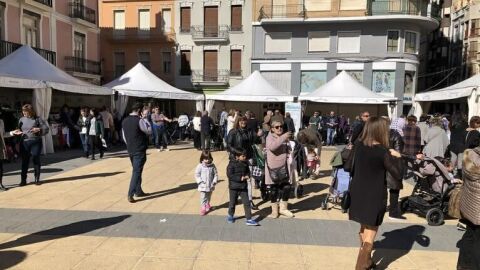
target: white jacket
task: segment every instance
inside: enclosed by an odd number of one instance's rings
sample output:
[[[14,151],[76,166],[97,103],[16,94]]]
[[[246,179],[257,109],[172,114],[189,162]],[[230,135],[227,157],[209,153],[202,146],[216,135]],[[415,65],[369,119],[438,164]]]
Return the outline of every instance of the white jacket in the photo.
[[[218,175],[217,170],[214,164],[205,165],[207,164],[202,163],[196,167],[195,174],[195,178],[198,185],[198,191],[205,192],[209,192],[213,191],[215,186],[217,183],[218,179]]]

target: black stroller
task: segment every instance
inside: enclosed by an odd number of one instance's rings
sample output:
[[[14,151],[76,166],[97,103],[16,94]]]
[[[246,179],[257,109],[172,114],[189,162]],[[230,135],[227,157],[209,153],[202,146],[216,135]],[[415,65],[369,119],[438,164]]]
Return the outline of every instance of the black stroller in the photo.
[[[429,225],[434,226],[438,226],[443,224],[445,215],[448,214],[449,195],[450,191],[454,188],[447,170],[443,164],[436,159],[426,158],[420,162],[411,161],[407,162],[408,168],[412,170],[414,174],[415,186],[411,195],[402,199],[400,205],[402,212],[410,212],[425,216]]]
[[[343,167],[343,161],[341,157],[341,153],[337,152],[331,159],[330,164],[333,170],[332,174],[333,178],[329,190],[329,192],[325,198],[321,205],[322,210],[326,210],[330,209],[328,204],[331,203],[335,206],[341,206],[341,205],[345,192],[348,191],[351,179],[350,173],[345,171]],[[348,211],[342,208],[342,212],[345,213]]]

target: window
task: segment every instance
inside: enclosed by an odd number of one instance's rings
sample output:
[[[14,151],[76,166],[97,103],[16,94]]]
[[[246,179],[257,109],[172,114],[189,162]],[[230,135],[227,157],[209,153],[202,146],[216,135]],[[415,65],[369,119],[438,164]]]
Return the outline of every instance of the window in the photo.
[[[329,52],[330,48],[330,33],[326,31],[324,32],[309,32],[308,35],[308,51],[311,52]]]
[[[169,52],[164,52],[162,53],[163,63],[163,73],[168,74],[172,73],[171,72],[171,53]]]
[[[261,73],[264,78],[274,87],[278,89],[283,91],[285,93],[290,93],[290,89],[292,88],[291,83],[291,72],[289,71],[262,71]]]
[[[124,30],[125,28],[125,11],[121,10],[115,10],[114,13],[114,29],[117,30]]]
[[[265,37],[265,53],[290,53],[291,51],[291,33],[289,32],[278,32],[274,33],[267,33]]]
[[[138,55],[138,62],[142,63],[146,68],[150,70],[150,52],[139,52]]]
[[[190,63],[191,59],[191,51],[184,50],[180,52],[181,58],[181,66],[180,75],[184,75],[187,76],[191,75],[191,67]]]
[[[340,4],[340,10],[344,11],[349,10],[361,10],[365,9],[366,0],[342,0]],[[387,5],[391,8],[394,6],[396,1],[393,1]]]
[[[231,55],[230,74],[232,76],[242,76],[241,66],[242,52],[241,50],[231,50]]]
[[[240,5],[232,5],[231,8],[231,31],[242,31],[242,6]]]
[[[5,7],[3,2],[0,2],[0,40],[3,40],[5,35],[5,33],[4,33],[6,29],[5,28]]]
[[[387,34],[387,52],[398,52],[399,50],[399,31],[388,31]]]
[[[28,44],[32,47],[39,47],[40,43],[40,30],[39,26],[40,20],[40,16],[34,13],[25,10],[23,16],[23,20],[24,40],[24,44]]]
[[[190,32],[191,18],[191,8],[189,7],[181,7],[180,19],[181,29],[180,27],[180,32],[184,32],[186,33]]]
[[[352,31],[350,32],[338,32],[338,42],[337,47],[338,53],[359,53],[360,51],[360,32],[358,31]]]
[[[162,30],[167,33],[168,33],[172,32],[171,27],[171,10],[169,9],[163,9],[162,12]]]
[[[345,70],[347,73],[349,75],[356,80],[361,84],[363,84],[363,71],[355,70]],[[341,70],[337,70],[337,75],[343,71]]]
[[[331,9],[332,1],[326,1],[310,0],[306,0],[304,1],[305,5],[305,9],[309,11],[331,11]]]
[[[405,52],[408,53],[418,53],[417,42],[417,33],[413,32],[405,31]]]
[[[74,57],[84,59],[86,54],[85,51],[85,43],[86,45],[85,39],[85,35],[81,33],[75,32],[74,33]]]
[[[120,77],[124,72],[125,74],[125,53],[123,52],[115,52],[114,55],[115,74],[115,78],[116,78]]]
[[[480,34],[480,19],[472,19],[471,22],[470,26],[471,28],[470,32],[470,36],[475,37],[479,36]]]
[[[395,79],[395,71],[373,71],[373,73],[372,88],[375,93],[393,93],[394,91]]]
[[[327,72],[325,71],[302,71],[301,76],[301,95],[305,94],[310,93],[317,89],[321,86],[325,84],[327,81]]]
[[[141,9],[143,10],[139,10],[139,29],[141,30],[145,30],[149,31],[151,27],[150,26],[150,10],[146,9]]]

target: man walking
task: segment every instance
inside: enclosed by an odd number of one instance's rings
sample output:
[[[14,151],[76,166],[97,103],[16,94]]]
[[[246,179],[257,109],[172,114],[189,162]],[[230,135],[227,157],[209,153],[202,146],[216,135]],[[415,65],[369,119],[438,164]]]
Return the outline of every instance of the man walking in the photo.
[[[209,116],[207,111],[204,111],[202,116],[201,119],[201,127],[200,125],[201,131],[201,148],[204,150],[209,150],[210,148],[210,144],[211,132],[213,124],[213,121]]]
[[[143,105],[140,103],[135,103],[132,108],[130,115],[125,118],[122,123],[123,132],[123,136],[132,165],[132,173],[128,195],[128,201],[133,204],[135,201],[133,196],[142,197],[149,194],[144,193],[141,187],[142,181],[142,174],[144,165],[146,162],[146,151],[148,147],[148,137],[152,131],[150,123],[146,120],[146,116],[140,115]]]
[[[336,131],[338,124],[338,119],[335,115],[335,111],[331,111],[329,116],[328,116],[326,120],[327,130],[327,145],[331,145],[330,146],[334,145],[334,139]]]

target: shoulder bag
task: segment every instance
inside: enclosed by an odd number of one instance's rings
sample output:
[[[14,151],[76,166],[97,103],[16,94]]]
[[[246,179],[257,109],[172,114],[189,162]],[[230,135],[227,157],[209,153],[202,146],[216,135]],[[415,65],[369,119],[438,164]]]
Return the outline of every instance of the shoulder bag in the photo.
[[[287,161],[286,159],[285,163],[286,164],[278,168],[274,168],[272,169],[268,164],[268,158],[266,158],[265,163],[268,169],[270,178],[274,184],[279,184],[288,183],[290,179],[288,170]]]

